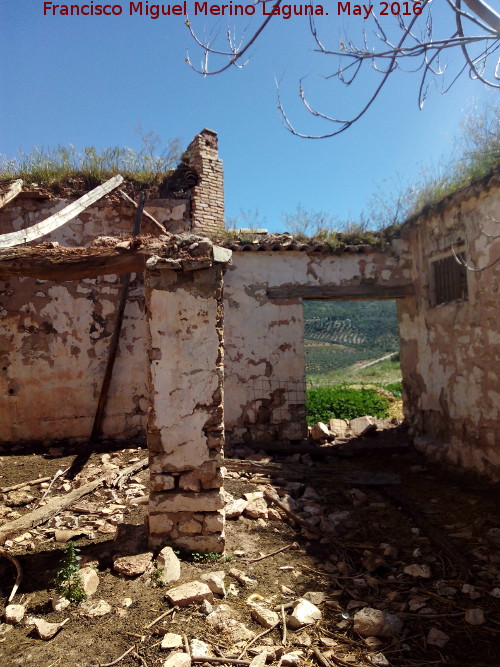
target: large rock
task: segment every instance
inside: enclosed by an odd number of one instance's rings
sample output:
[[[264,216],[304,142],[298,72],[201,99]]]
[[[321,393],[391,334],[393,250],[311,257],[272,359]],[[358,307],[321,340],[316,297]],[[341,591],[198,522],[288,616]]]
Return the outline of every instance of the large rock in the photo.
[[[249,517],[255,519],[262,518],[267,520],[268,514],[268,509],[266,501],[263,497],[258,497],[249,501],[244,510],[244,514]]]
[[[80,606],[80,611],[81,615],[88,617],[100,617],[111,613],[112,609],[110,604],[103,600],[97,601],[89,601],[83,602]]]
[[[280,619],[279,615],[275,612],[264,607],[260,605],[253,605],[251,612],[251,616],[261,625],[266,628],[270,628],[278,624]]]
[[[374,420],[371,416],[363,416],[354,419],[350,421],[349,425],[352,432],[354,436],[359,437],[368,433],[375,431],[377,427]]]
[[[99,578],[97,573],[95,569],[91,567],[84,567],[79,570],[79,574],[81,586],[87,597],[91,597],[96,591],[99,585]]]
[[[125,556],[116,558],[113,563],[113,569],[117,572],[126,576],[137,576],[143,574],[151,564],[153,556],[152,551],[130,556]]]
[[[213,594],[210,588],[206,583],[198,581],[193,581],[171,589],[166,593],[166,597],[172,605],[181,607],[188,606],[195,604],[199,604],[204,600],[213,601]]]
[[[305,625],[313,623],[317,620],[321,620],[322,616],[320,609],[307,600],[303,599],[300,599],[295,606],[292,613],[289,617],[287,625],[292,629],[297,629]]]
[[[61,622],[63,623],[50,623],[40,618],[32,618],[29,624],[34,625],[37,633],[40,639],[45,640],[49,640],[53,638],[64,624],[66,621]]]
[[[354,630],[363,637],[379,636],[384,637],[393,637],[399,634],[403,625],[403,621],[395,615],[374,608],[366,607],[356,612],[354,616]]]
[[[225,507],[225,515],[226,519],[231,519],[239,517],[244,511],[248,504],[248,501],[243,498],[234,499],[228,503]]]
[[[178,558],[171,547],[167,546],[160,551],[157,558],[157,564],[160,571],[159,577],[164,585],[179,580],[181,572],[180,563]]]
[[[163,663],[163,667],[191,667],[191,658],[188,654],[183,652],[174,653],[167,658]]]
[[[5,610],[5,621],[6,623],[15,625],[21,622],[25,614],[26,610],[23,604],[8,604]]]
[[[169,632],[164,635],[161,644],[161,649],[166,650],[183,647],[183,639],[181,635],[174,633]]]
[[[331,437],[331,433],[329,428],[322,422],[318,422],[311,428],[310,437],[316,441],[326,439]]]
[[[214,594],[225,596],[226,592],[224,583],[225,573],[224,571],[217,571],[204,574],[201,576],[201,580],[205,582],[209,587]]]
[[[334,418],[329,421],[329,429],[336,437],[340,438],[344,438],[348,436],[349,430],[349,424],[346,420],[342,419],[338,419]]]
[[[213,654],[211,654],[209,645],[205,642],[201,640],[195,638],[190,641],[190,648],[191,654],[193,658],[200,658],[209,656]]]

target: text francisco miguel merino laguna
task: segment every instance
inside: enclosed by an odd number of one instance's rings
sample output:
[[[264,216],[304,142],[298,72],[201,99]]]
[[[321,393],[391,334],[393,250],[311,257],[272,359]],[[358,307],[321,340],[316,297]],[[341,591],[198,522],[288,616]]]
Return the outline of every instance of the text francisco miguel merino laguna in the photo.
[[[176,4],[155,4],[143,1],[111,4],[98,4],[91,1],[84,4],[63,4],[51,2],[43,2],[43,16],[83,16],[100,17],[107,16],[136,15],[157,19],[163,16],[188,16],[188,2],[184,1]],[[295,4],[277,5],[273,0],[256,4],[238,4],[232,0],[227,1],[222,4],[216,4],[211,2],[191,0],[192,10],[193,15],[238,16],[250,16],[259,13],[269,16],[274,14],[288,20],[291,16],[312,15],[327,15],[328,11],[320,4]],[[373,5],[356,5],[350,2],[339,2],[333,4],[337,14],[353,14],[367,18],[371,12]]]

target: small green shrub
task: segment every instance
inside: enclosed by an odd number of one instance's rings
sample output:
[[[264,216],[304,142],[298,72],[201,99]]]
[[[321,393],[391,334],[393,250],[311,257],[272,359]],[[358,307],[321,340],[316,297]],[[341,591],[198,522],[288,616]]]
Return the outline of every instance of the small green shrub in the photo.
[[[374,389],[354,389],[344,386],[336,386],[332,387],[321,387],[313,388],[307,391],[307,424],[312,425],[319,421],[327,422],[332,418],[337,418],[350,420],[365,415],[370,415],[374,417],[384,418],[388,417],[390,404],[387,398],[380,396]]]
[[[78,554],[80,550],[75,545],[74,541],[69,541],[62,560],[60,569],[57,571],[55,582],[56,590],[67,599],[73,602],[79,602],[85,600],[87,596],[82,587],[79,571],[80,567],[78,562],[82,559]]]

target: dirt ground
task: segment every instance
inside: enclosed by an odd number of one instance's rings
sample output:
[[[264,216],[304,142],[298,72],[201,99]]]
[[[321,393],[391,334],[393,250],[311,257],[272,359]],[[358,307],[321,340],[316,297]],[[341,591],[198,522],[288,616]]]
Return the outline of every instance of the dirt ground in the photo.
[[[304,530],[269,501],[270,518],[241,516],[226,522],[226,558],[205,562],[196,553],[182,562],[180,583],[197,580],[206,572],[225,570],[226,599],[215,597],[213,608],[228,603],[233,618],[240,621],[256,636],[266,631],[250,616],[252,602],[289,614],[289,604],[309,592],[318,592],[322,619],[295,631],[280,624],[245,650],[251,639],[236,640],[228,633],[207,623],[206,612],[195,606],[177,609],[152,625],[170,607],[152,569],[133,579],[112,570],[114,557],[148,551],[144,521],[146,506],[132,502],[147,493],[148,469],[131,477],[122,489],[101,487],[46,523],[10,539],[4,546],[22,565],[23,579],[13,602],[26,605],[26,616],[19,625],[0,624],[0,665],[7,667],[16,665],[88,667],[113,663],[128,649],[132,649],[117,665],[159,667],[170,655],[160,647],[163,634],[171,632],[205,641],[214,657],[250,660],[265,647],[269,664],[316,665],[323,657],[325,665],[499,665],[500,615],[499,563],[500,523],[497,501],[498,489],[472,476],[453,473],[427,463],[407,444],[404,429],[396,429],[354,442],[341,456],[318,454],[252,455],[250,450],[241,450],[228,461],[225,488],[234,498],[270,487],[310,525]],[[75,603],[61,611],[53,611],[54,579],[67,544],[55,541],[57,530],[72,530],[84,564],[88,561],[98,567],[99,587],[91,599],[108,601],[113,611],[96,619],[82,615],[82,604]],[[66,469],[75,458],[54,450],[51,455],[21,453],[0,456],[0,485],[1,489]],[[404,623],[401,631],[393,636],[365,639],[355,631],[354,614],[367,606],[393,613]],[[79,478],[83,482],[144,458],[148,453],[139,447],[93,454]],[[4,493],[0,509],[0,524],[32,510],[47,488],[48,482]],[[16,576],[12,563],[0,556],[0,613],[2,617]],[[46,642],[36,637],[29,616],[56,623],[69,619],[54,638]],[[60,476],[49,491],[48,499],[69,492],[79,481],[68,483]],[[243,586],[228,573],[235,566],[257,582],[255,586]],[[432,643],[438,629],[442,633],[440,646]],[[251,560],[281,549],[285,550],[258,561]]]

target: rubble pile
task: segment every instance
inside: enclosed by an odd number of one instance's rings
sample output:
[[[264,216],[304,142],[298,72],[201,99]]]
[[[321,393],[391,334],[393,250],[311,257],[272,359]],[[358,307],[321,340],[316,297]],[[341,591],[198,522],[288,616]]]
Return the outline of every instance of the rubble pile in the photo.
[[[457,491],[452,492],[454,503],[448,504],[446,487],[433,481],[433,473],[405,450],[405,466],[387,461],[375,470],[374,460],[342,460],[333,466],[309,453],[274,456],[242,447],[234,451],[244,457],[226,460],[225,483],[227,554],[180,553],[174,546],[121,553],[116,537],[133,512],[146,512],[148,470],[128,476],[120,487],[102,486],[45,523],[7,541],[5,548],[25,559],[51,544],[62,548],[69,539],[82,546],[80,578],[87,599],[76,604],[57,594],[50,585],[38,595],[37,604],[20,589],[10,604],[5,603],[0,631],[4,643],[30,641],[40,664],[46,664],[42,646],[59,646],[70,652],[81,640],[81,632],[100,637],[93,664],[109,664],[128,651],[122,665],[137,664],[139,655],[148,666],[189,667],[195,663],[262,666],[343,665],[495,664],[495,642],[500,623],[499,557],[495,549],[500,538],[498,520],[474,493],[460,497],[460,511],[455,512]],[[75,480],[67,481],[62,474],[36,485],[4,492],[1,510],[3,523],[39,504],[107,474],[111,482],[124,467],[142,459],[139,450],[125,452],[94,457]],[[441,493],[420,497],[423,519],[406,514],[404,502],[394,503],[408,489],[430,484]],[[84,552],[100,539],[117,544],[111,564]]]

